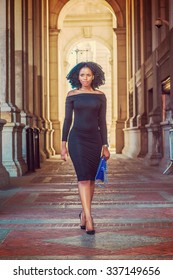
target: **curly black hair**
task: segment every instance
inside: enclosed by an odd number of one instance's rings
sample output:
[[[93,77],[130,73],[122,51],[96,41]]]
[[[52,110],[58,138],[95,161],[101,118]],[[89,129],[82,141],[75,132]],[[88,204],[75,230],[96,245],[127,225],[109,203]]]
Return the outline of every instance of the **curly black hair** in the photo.
[[[105,84],[105,75],[103,71],[101,66],[98,64],[94,62],[81,62],[79,63],[73,67],[66,77],[69,81],[72,87],[73,88],[77,88],[78,90],[81,86],[81,84],[79,80],[79,73],[82,68],[87,67],[91,70],[94,76],[94,78],[91,85],[93,89],[98,88],[102,85]]]

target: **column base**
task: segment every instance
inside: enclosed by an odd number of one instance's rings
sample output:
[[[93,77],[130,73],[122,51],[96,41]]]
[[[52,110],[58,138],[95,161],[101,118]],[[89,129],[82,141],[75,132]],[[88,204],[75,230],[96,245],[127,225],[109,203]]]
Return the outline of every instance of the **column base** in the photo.
[[[47,153],[45,151],[45,145],[46,133],[46,129],[42,128],[40,130],[40,158],[41,162],[44,162],[45,161],[47,157]]]
[[[161,129],[160,125],[156,124],[148,124],[150,125],[146,125],[146,126],[148,133],[148,152],[145,158],[149,160],[149,164],[153,166],[158,166],[160,163],[162,156],[162,148],[161,141],[162,143],[161,136]]]
[[[0,165],[0,179],[1,177],[0,182],[0,189],[5,189],[5,187],[7,187],[9,185],[10,181],[9,173],[8,173],[3,165]]]
[[[0,189],[4,189],[5,187],[9,185],[9,174],[5,168],[2,164],[2,133],[3,127],[6,123],[6,121],[1,119],[0,120]]]
[[[111,151],[115,151],[116,145],[115,139],[116,139],[115,135],[116,127],[115,121],[113,121],[110,127],[109,131],[110,131],[108,135],[108,140],[110,147]]]
[[[124,133],[123,128],[124,130],[124,124],[125,122],[121,120],[117,120],[116,123],[116,144],[114,145],[116,145],[115,149],[116,147],[116,153],[122,153],[122,152],[124,145]]]
[[[27,167],[26,163],[22,157],[22,133],[24,126],[24,125],[17,123],[7,123],[4,127],[2,133],[2,163],[6,169],[9,173],[11,177],[16,177],[21,176],[25,173],[27,172]]]
[[[54,131],[53,136],[53,145],[52,145],[54,150],[56,154],[59,154],[61,151],[61,134],[60,127],[60,123],[57,119],[56,121],[52,121],[52,127]]]

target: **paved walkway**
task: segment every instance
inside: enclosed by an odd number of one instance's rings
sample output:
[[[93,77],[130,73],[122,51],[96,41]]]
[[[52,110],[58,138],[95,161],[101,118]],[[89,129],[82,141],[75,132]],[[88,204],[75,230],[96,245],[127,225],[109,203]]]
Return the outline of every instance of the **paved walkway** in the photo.
[[[111,157],[108,165],[109,171],[109,183],[106,189],[96,188],[93,206],[93,215],[96,232],[95,236],[90,236],[80,229],[78,216],[80,211],[80,206],[75,175],[70,160],[63,164],[57,157],[48,160],[43,164],[42,168],[31,174],[18,178],[13,178],[8,189],[0,191],[0,259],[72,259],[112,259],[121,260],[126,259],[130,260],[141,259],[173,259],[173,175],[163,175],[157,167],[146,166],[143,159],[132,160],[119,155]]]

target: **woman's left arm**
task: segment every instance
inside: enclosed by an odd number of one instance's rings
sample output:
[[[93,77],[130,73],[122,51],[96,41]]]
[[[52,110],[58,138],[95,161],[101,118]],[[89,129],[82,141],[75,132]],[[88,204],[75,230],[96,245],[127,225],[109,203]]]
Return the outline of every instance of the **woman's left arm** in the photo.
[[[101,156],[106,158],[107,161],[110,157],[110,153],[107,145],[103,145],[102,148],[102,152]]]

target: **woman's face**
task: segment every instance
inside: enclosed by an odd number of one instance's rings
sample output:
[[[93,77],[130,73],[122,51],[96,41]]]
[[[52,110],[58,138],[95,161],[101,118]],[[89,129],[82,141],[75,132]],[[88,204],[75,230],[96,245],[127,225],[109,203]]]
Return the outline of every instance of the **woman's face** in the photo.
[[[91,70],[89,69],[91,68],[85,67],[81,69],[79,73],[79,80],[81,84],[83,87],[87,87],[91,85],[92,81],[94,78],[94,76]]]

